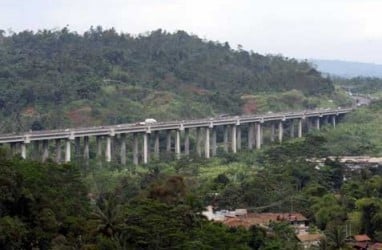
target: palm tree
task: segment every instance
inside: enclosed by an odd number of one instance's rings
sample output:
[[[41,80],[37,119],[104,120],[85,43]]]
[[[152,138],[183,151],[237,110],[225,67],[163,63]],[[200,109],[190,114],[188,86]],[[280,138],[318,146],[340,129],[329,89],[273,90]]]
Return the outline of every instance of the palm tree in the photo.
[[[119,204],[114,197],[109,197],[100,199],[91,216],[91,220],[95,225],[95,231],[97,234],[101,234],[106,237],[111,238],[115,236],[119,232],[121,232],[124,227],[124,215],[121,204]]]
[[[345,229],[343,225],[338,225],[338,224],[334,222],[329,224],[328,225],[326,231],[325,229],[326,240],[328,248],[328,249],[339,250],[349,249],[349,248],[346,243],[346,234]]]

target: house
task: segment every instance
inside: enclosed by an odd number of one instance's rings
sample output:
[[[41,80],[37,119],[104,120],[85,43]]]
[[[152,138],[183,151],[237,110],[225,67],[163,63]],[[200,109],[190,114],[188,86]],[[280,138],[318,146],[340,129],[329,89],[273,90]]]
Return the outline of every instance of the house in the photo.
[[[202,214],[209,220],[222,222],[224,224],[230,227],[237,227],[241,226],[247,228],[249,228],[254,225],[258,226],[267,227],[270,223],[275,222],[288,222],[294,229],[296,234],[306,234],[308,227],[308,219],[300,213],[250,213],[245,209],[236,209],[232,211],[228,210],[219,210],[214,212],[212,206],[208,206],[207,211],[203,211]]]
[[[296,233],[306,233],[308,220],[302,214],[298,213],[248,213],[244,216],[236,216],[232,217],[228,212],[228,214],[222,222],[222,223],[227,225],[231,227],[235,227],[242,226],[248,228],[254,225],[261,226],[268,226],[272,222],[281,222],[285,221],[290,223],[290,225],[294,228]]]
[[[303,248],[304,249],[312,249],[310,248],[315,247],[319,246],[321,240],[325,237],[321,234],[316,233],[312,234],[305,233],[303,234],[299,234],[297,235],[297,239],[300,241]]]
[[[349,241],[349,245],[351,245],[354,249],[365,250],[369,249],[369,247],[371,244],[371,239],[365,234],[361,234],[363,235],[354,235],[350,237]]]

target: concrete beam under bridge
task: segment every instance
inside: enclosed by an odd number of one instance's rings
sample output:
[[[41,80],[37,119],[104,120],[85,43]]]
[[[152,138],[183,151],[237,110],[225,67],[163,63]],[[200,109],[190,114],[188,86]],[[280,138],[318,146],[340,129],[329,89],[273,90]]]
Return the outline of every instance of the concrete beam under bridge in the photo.
[[[138,164],[140,154],[143,163],[148,163],[150,156],[150,134],[153,130],[154,138],[154,156],[159,159],[160,133],[166,133],[166,151],[172,151],[171,137],[171,131],[175,131],[174,149],[177,160],[182,156],[181,147],[182,139],[184,139],[184,155],[190,155],[190,140],[189,135],[190,129],[196,131],[196,151],[198,155],[208,158],[217,154],[217,131],[221,131],[216,127],[223,127],[223,146],[225,152],[231,151],[235,153],[241,149],[242,129],[248,127],[248,149],[260,149],[263,143],[263,128],[271,124],[271,142],[275,136],[275,123],[278,123],[278,139],[282,143],[284,130],[289,128],[291,139],[294,135],[294,125],[296,121],[298,127],[297,136],[302,137],[304,128],[303,121],[309,122],[310,126],[319,129],[321,125],[321,118],[336,127],[337,118],[351,111],[347,109],[342,110],[320,111],[313,111],[297,113],[274,114],[259,116],[246,116],[240,117],[212,119],[196,121],[186,121],[145,125],[138,125],[92,128],[50,131],[29,132],[23,135],[0,135],[0,144],[9,143],[13,153],[20,153],[22,158],[26,159],[29,154],[35,159],[45,161],[49,156],[49,142],[55,140],[55,160],[61,163],[61,141],[65,141],[65,155],[64,162],[72,161],[72,151],[71,146],[74,140],[76,161],[83,159],[87,163],[91,155],[89,142],[91,137],[96,137],[96,146],[95,150],[98,161],[111,162],[114,150],[120,150],[120,164],[125,165],[127,161],[126,149],[132,147],[133,164]],[[138,133],[143,135],[142,155],[139,151]],[[126,139],[127,134],[132,134],[132,141]],[[29,142],[33,142],[34,147],[26,147]],[[80,149],[83,140],[82,158]],[[36,151],[28,154],[27,149]],[[102,146],[102,138],[105,138],[104,146]],[[180,136],[184,130],[184,138]],[[126,145],[129,141],[132,145]]]

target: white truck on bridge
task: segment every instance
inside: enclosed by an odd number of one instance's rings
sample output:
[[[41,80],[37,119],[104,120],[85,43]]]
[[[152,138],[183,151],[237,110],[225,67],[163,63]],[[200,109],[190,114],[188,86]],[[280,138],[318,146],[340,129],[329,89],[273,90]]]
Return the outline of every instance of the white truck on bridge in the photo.
[[[140,122],[136,125],[146,125],[158,123],[156,122],[158,121],[152,118],[148,118],[146,119],[144,120],[146,121]]]

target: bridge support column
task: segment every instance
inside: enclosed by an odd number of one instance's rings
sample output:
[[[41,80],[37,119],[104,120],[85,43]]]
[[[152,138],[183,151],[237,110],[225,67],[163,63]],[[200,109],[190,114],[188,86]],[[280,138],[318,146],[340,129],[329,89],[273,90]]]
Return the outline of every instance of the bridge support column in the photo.
[[[217,137],[216,128],[212,128],[212,156],[216,156],[217,152]]]
[[[126,153],[126,134],[121,134],[120,137],[120,161],[122,165],[126,165],[127,160]]]
[[[56,139],[55,142],[55,149],[56,155],[55,159],[56,163],[60,163],[61,161],[61,141],[60,139]]]
[[[175,149],[176,159],[180,159],[181,154],[179,153],[181,153],[180,150],[181,152],[180,147],[180,130],[176,130],[176,134]]]
[[[48,159],[49,155],[49,150],[48,145],[49,147],[48,140],[44,140],[43,143],[43,149],[42,162],[44,162]]]
[[[145,133],[143,135],[143,163],[146,164],[148,163],[148,135],[149,134]]]
[[[96,156],[98,160],[99,159],[102,157],[102,140],[101,136],[96,136],[96,142],[97,152]]]
[[[283,138],[283,123],[281,120],[278,125],[278,139],[280,143],[282,142]]]
[[[253,138],[254,140],[254,130],[255,128],[253,123],[250,123],[248,126],[248,149],[251,150],[253,149],[254,142]]]
[[[241,127],[239,126],[237,126],[237,150],[241,150],[241,143],[242,145],[241,138]]]
[[[85,136],[83,140],[84,142],[83,157],[84,160],[86,164],[88,164],[90,156],[89,153],[90,152],[89,149],[89,137],[87,136]]]
[[[24,159],[26,159],[27,151],[26,147],[26,143],[24,141],[21,145],[21,157]]]
[[[111,142],[112,138],[111,136],[107,136],[106,138],[106,142],[105,157],[106,162],[111,162]]]
[[[294,120],[291,120],[290,123],[290,138],[294,138],[295,134],[295,124]]]
[[[315,120],[315,126],[317,130],[320,130],[320,117],[317,117]]]
[[[334,115],[332,116],[331,117],[331,121],[334,128],[336,127],[336,116]]]
[[[134,133],[133,136],[133,163],[136,165],[138,165],[138,138],[136,133]]]
[[[76,137],[74,140],[75,142],[75,147],[74,152],[75,150],[75,160],[79,160],[80,157],[79,157],[81,149],[80,151],[81,144],[80,146],[80,137]]]
[[[224,139],[224,151],[227,152],[228,152],[228,127],[226,124],[224,127],[224,135],[223,133]]]
[[[270,141],[273,142],[275,141],[275,132],[276,128],[275,130],[275,125],[272,121],[271,126],[271,136]]]
[[[307,132],[311,132],[312,130],[312,125],[313,127],[312,123],[312,119],[314,118],[308,117],[310,118],[306,118],[306,123],[305,121],[307,128]]]
[[[154,152],[155,158],[159,159],[160,150],[159,146],[160,148],[159,135],[159,131],[155,131]]]
[[[16,143],[11,142],[10,144],[10,148],[11,154],[13,157],[16,153]]]
[[[205,158],[209,159],[210,157],[210,130],[209,128],[205,128]]]
[[[67,163],[71,161],[71,141],[70,139],[66,139],[65,146],[65,163]]]
[[[189,129],[187,128],[185,128],[185,132],[184,145],[184,149],[185,153],[184,151],[185,155],[187,155],[187,157],[190,153],[189,149],[190,149],[189,133]]]
[[[171,152],[171,130],[167,130],[166,133],[166,150],[167,152]]]
[[[236,153],[237,151],[237,127],[236,125],[232,125],[231,132],[231,148],[233,153]]]
[[[302,136],[302,119],[299,119],[298,122],[298,137],[301,138]]]
[[[198,128],[196,130],[196,148],[197,154],[200,158],[201,156],[201,144],[200,146],[201,142],[201,130],[202,129]]]
[[[40,141],[33,141],[33,150],[32,154],[33,160],[39,161],[40,159]]]
[[[261,125],[262,124],[258,123],[256,125],[256,149],[260,149],[261,147],[262,139],[262,135],[261,130],[262,132]]]

